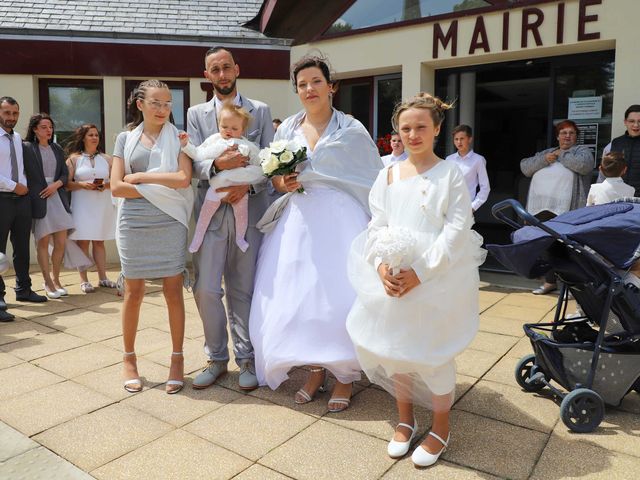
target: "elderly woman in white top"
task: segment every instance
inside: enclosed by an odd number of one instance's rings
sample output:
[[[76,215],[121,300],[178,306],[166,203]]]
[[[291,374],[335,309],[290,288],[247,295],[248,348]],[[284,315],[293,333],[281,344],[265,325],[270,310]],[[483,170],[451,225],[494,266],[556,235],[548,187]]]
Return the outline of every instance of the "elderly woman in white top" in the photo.
[[[556,216],[571,210],[585,206],[591,180],[591,173],[594,167],[594,158],[589,148],[582,145],[576,145],[579,128],[572,120],[566,120],[559,123],[555,126],[559,146],[547,149],[537,153],[532,157],[521,160],[520,167],[523,174],[528,177],[532,177],[526,209],[542,221],[550,220]],[[532,292],[535,294],[546,294],[556,290],[555,272],[551,271],[546,274],[544,284]]]

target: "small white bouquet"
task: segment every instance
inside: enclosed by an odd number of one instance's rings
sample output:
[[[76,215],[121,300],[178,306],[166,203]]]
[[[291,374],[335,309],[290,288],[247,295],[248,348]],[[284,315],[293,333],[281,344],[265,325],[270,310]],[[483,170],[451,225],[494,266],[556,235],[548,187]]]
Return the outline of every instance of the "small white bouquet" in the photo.
[[[269,146],[261,150],[259,154],[260,162],[264,175],[268,178],[278,175],[287,175],[296,172],[297,165],[306,160],[306,147],[299,145],[296,141],[278,140],[280,141],[271,142]],[[297,191],[302,194],[305,190],[301,187]]]
[[[416,244],[416,239],[411,230],[404,227],[386,227],[376,233],[371,252],[372,256],[382,259],[382,262],[388,264],[392,275],[398,274],[401,269],[409,266],[413,256],[413,250]]]

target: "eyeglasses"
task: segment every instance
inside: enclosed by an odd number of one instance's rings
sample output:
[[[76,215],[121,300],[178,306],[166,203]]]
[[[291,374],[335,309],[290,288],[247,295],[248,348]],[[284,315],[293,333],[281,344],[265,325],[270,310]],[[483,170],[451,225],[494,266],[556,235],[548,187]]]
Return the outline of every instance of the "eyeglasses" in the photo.
[[[144,101],[153,109],[157,111],[164,109],[166,109],[171,110],[172,106],[172,102],[161,102],[153,100],[152,101],[146,100]]]
[[[575,131],[571,130],[572,131],[563,131],[559,132],[559,136],[575,136],[577,133]]]
[[[625,124],[626,123],[633,125],[640,125],[640,120],[625,120]]]

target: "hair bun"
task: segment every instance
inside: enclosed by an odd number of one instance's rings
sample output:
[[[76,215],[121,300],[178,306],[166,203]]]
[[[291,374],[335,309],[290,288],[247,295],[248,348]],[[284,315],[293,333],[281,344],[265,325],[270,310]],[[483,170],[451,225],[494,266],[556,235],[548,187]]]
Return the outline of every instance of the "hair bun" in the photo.
[[[411,99],[398,103],[394,109],[392,117],[392,126],[394,130],[398,131],[398,120],[401,113],[412,108],[425,109],[430,111],[434,122],[435,126],[440,126],[445,117],[445,112],[453,108],[453,103],[447,103],[429,93],[424,92],[420,92]]]

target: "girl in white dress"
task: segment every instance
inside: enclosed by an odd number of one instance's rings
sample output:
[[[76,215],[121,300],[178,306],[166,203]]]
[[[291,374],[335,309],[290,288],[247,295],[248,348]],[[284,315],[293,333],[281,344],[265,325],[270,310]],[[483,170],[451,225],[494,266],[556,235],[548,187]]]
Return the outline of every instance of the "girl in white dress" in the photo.
[[[337,382],[328,405],[330,412],[343,411],[350,403],[352,382],[360,378],[360,368],[345,326],[346,318],[355,298],[355,292],[347,279],[346,262],[351,241],[365,228],[369,219],[367,199],[371,186],[382,164],[373,141],[361,123],[331,107],[332,84],[327,63],[316,57],[305,57],[293,67],[294,86],[304,107],[303,111],[285,120],[277,131],[276,140],[294,140],[300,145],[306,146],[308,159],[301,172],[272,178],[276,190],[285,194],[273,203],[257,226],[266,232],[259,255],[250,316],[250,337],[255,350],[256,373],[260,384],[276,389],[287,378],[289,370],[296,366],[309,365],[311,372],[305,384],[296,394],[295,403],[302,404],[311,401],[324,384],[327,370],[336,377]],[[296,192],[303,185],[305,193]]]
[[[409,101],[398,105],[393,116],[393,126],[400,134],[409,158],[382,170],[372,188],[369,200],[372,216],[368,229],[354,241],[349,259],[349,276],[359,295],[347,319],[347,328],[355,346],[361,366],[371,381],[380,385],[396,397],[400,421],[388,449],[389,455],[395,458],[406,454],[417,429],[413,408],[414,402],[433,409],[433,427],[425,440],[414,452],[412,459],[417,466],[426,466],[434,463],[447,445],[449,437],[449,411],[453,401],[456,378],[454,358],[472,341],[478,329],[478,265],[482,259],[481,238],[471,230],[472,218],[470,198],[462,173],[456,165],[441,160],[433,153],[433,145],[448,105],[427,94],[420,94]],[[405,244],[404,257],[393,259],[394,270],[389,267],[392,257],[382,256],[380,245],[388,242],[391,234],[400,235],[395,244]]]
[[[104,241],[115,239],[116,210],[111,198],[109,181],[111,166],[111,157],[99,151],[100,136],[97,126],[92,124],[86,124],[76,129],[67,146],[69,178],[67,189],[73,192],[71,199],[71,207],[75,230],[69,238],[75,241],[87,256],[90,256],[89,247],[92,243],[92,256],[98,271],[100,287],[115,288],[116,284],[106,276],[106,254]],[[85,294],[96,290],[89,281],[86,269],[79,269],[81,280],[81,289]]]

